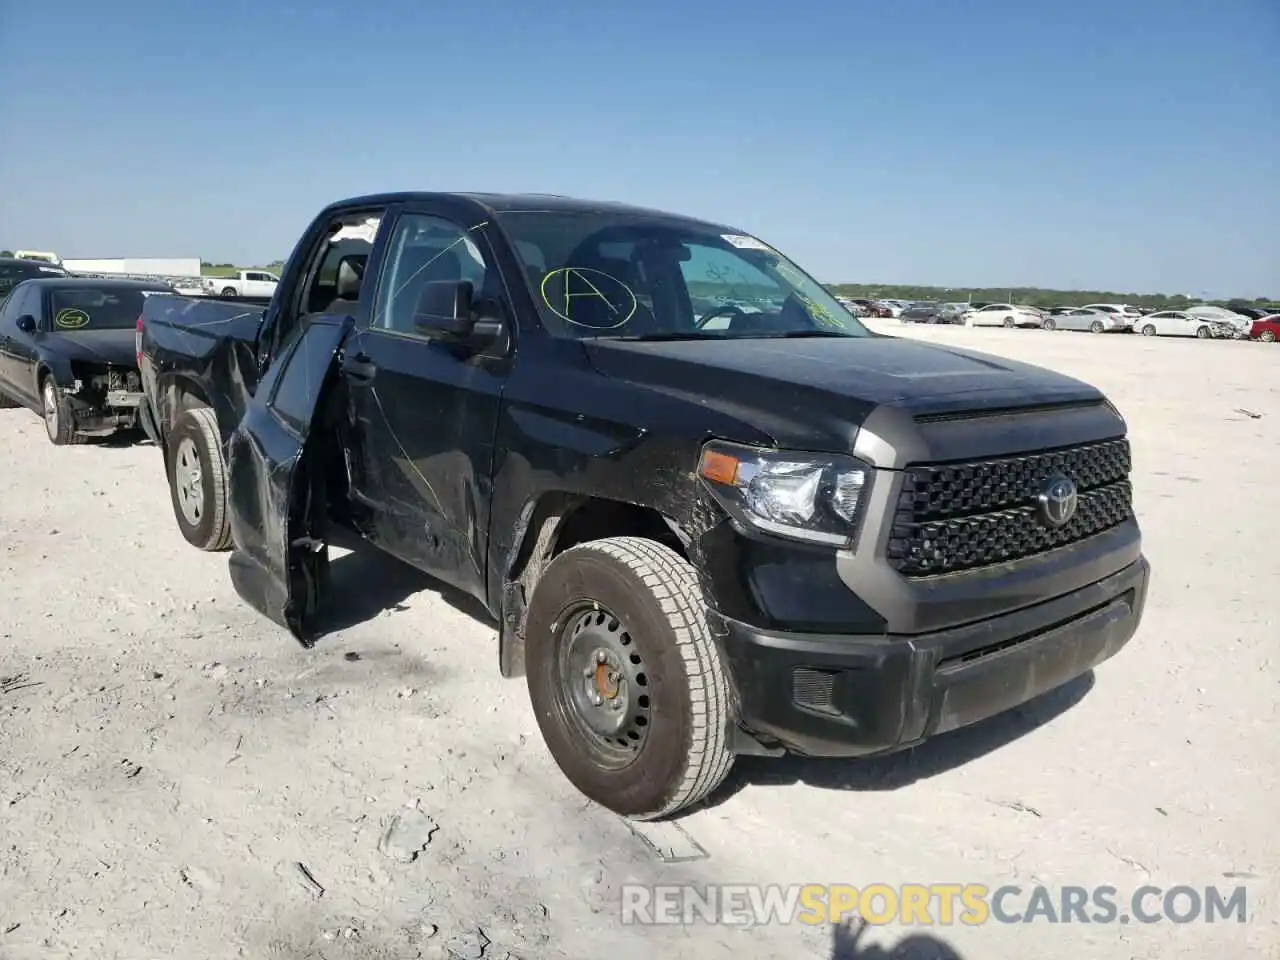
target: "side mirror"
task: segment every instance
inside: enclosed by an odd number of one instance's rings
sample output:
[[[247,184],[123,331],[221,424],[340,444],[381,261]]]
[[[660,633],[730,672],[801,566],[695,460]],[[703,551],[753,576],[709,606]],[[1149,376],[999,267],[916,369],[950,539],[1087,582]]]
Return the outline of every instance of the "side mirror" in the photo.
[[[35,318],[31,315],[27,314],[19,317],[16,321],[16,325],[18,329],[25,333],[34,333],[37,329],[37,324]]]
[[[475,321],[472,315],[473,287],[469,281],[432,281],[426,283],[418,297],[414,319],[415,328],[421,333],[452,343],[466,342],[470,339],[475,327]]]

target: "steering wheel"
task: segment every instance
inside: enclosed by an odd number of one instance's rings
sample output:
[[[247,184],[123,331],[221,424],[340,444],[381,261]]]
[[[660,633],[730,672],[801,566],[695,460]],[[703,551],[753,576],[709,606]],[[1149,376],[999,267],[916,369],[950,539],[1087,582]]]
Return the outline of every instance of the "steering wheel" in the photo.
[[[700,330],[705,328],[710,321],[718,317],[727,315],[728,316],[736,317],[745,315],[745,311],[733,305],[724,305],[713,310],[708,313],[701,316],[695,323],[695,328]]]

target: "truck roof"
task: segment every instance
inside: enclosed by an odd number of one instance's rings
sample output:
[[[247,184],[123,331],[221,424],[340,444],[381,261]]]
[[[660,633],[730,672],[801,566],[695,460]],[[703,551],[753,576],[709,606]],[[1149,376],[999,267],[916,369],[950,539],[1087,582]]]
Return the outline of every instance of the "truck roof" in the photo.
[[[452,199],[470,201],[483,211],[494,213],[522,212],[583,213],[614,213],[655,221],[664,221],[674,225],[708,227],[721,232],[734,233],[743,232],[730,226],[685,215],[611,201],[590,200],[557,195],[540,194],[466,192],[398,192],[354,197],[331,204],[325,211],[336,213],[346,209],[406,202]]]

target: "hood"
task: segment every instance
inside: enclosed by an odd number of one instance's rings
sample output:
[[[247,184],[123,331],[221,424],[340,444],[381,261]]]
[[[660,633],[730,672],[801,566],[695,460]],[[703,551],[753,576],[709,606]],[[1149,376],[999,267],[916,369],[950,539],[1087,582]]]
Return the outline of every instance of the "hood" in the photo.
[[[135,341],[135,329],[108,329],[101,330],[58,331],[46,333],[41,339],[41,347],[71,361],[107,364],[136,368]]]
[[[582,341],[591,361],[600,373],[716,409],[767,433],[778,445],[817,450],[848,451],[860,426],[876,407],[888,406],[914,417],[1096,402],[1105,399],[1095,387],[1043,368],[957,348],[885,336],[867,338],[743,339],[642,342],[599,339]]]

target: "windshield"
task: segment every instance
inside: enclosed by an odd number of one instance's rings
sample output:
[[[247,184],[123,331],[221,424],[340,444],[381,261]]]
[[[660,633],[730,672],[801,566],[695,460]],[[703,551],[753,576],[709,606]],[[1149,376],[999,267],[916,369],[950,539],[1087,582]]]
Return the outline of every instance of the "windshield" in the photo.
[[[133,329],[143,308],[145,292],[140,289],[111,290],[91,287],[80,287],[72,289],[58,289],[51,292],[49,315],[52,319],[52,328],[57,331],[120,329]]]
[[[498,218],[523,263],[544,325],[555,336],[575,338],[675,339],[798,336],[871,336],[870,332],[816,281],[762,241],[745,235],[716,233],[710,228],[619,213],[571,213],[530,211],[502,213]]]

